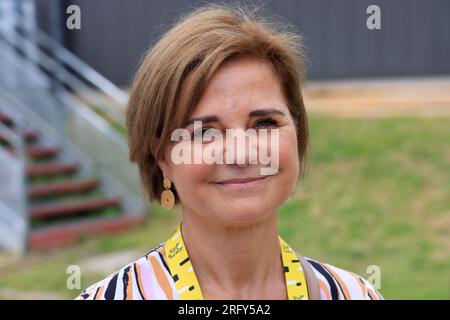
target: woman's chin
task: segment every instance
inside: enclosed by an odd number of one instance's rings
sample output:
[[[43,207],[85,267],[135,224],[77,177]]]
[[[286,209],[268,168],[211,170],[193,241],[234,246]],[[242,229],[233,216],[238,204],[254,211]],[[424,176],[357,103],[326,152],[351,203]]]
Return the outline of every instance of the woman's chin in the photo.
[[[237,226],[246,226],[253,225],[262,221],[268,218],[276,212],[276,210],[262,207],[255,205],[257,206],[251,207],[242,207],[229,206],[226,212],[217,212],[214,216],[223,223],[228,225]]]

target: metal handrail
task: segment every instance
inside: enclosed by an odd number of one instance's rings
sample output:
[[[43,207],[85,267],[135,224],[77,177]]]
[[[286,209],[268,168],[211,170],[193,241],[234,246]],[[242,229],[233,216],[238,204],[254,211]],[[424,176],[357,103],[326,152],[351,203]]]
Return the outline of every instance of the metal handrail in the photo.
[[[61,133],[57,131],[55,127],[51,126],[43,119],[37,116],[26,107],[18,98],[14,96],[7,90],[0,86],[0,95],[8,99],[12,105],[29,119],[42,133],[47,135],[47,140],[52,140],[56,143],[64,145],[64,148],[73,156],[85,164],[88,172],[96,171],[100,174],[101,178],[107,182],[104,184],[106,189],[115,190],[117,194],[121,194],[129,207],[134,208],[134,211],[144,212],[148,206],[138,197],[136,192],[131,192],[126,188],[114,177],[97,163],[88,155],[71,142]],[[108,122],[99,116],[87,106],[77,99],[75,99],[69,91],[62,86],[58,93],[58,97],[65,106],[75,112],[83,118],[98,131],[103,133],[112,141],[123,150],[124,154],[128,153],[128,148],[123,136],[119,135],[111,126]],[[18,61],[11,60],[10,63],[14,64]],[[37,68],[34,72],[40,72]]]
[[[12,87],[20,94],[15,94],[9,90],[8,81],[4,88],[0,80],[0,100],[17,123],[22,123],[19,128],[25,128],[25,119],[29,120],[40,132],[44,140],[63,145],[61,156],[73,159],[83,164],[83,174],[94,171],[100,179],[102,190],[109,194],[121,195],[125,213],[136,214],[145,213],[149,205],[142,201],[136,192],[140,189],[134,176],[133,168],[126,166],[123,156],[129,153],[125,138],[115,130],[109,122],[92,110],[93,103],[118,124],[123,125],[128,95],[57,42],[39,29],[31,30],[22,29],[19,24],[23,17],[17,13],[11,28],[4,32],[0,28],[0,42],[6,44],[5,49],[0,54],[5,60],[3,65],[11,64],[24,79],[32,78],[39,92],[27,94],[27,89],[16,86]],[[28,207],[25,185],[26,173],[26,162],[24,141],[22,141],[0,125],[0,131],[20,152],[14,157],[9,157],[9,153],[0,149],[0,155],[7,165],[9,162],[16,173],[20,164],[24,184],[20,191],[23,195],[19,197],[19,187],[9,194],[0,199],[0,224],[6,232],[0,235],[0,240],[19,233],[10,232],[14,229],[24,230],[21,248],[22,252],[26,247],[29,226]],[[64,120],[51,122],[54,113],[62,119],[78,119],[91,130],[100,143],[104,143],[119,156],[117,164],[123,169],[117,172],[109,171],[112,163],[102,158],[97,158],[97,154],[86,148],[75,139],[71,141],[66,137],[71,135],[66,129]],[[18,199],[10,203],[13,207],[17,203],[17,211],[24,212],[15,218],[9,216],[16,214],[2,200],[8,203],[8,199]],[[32,109],[34,100],[43,102],[40,112]],[[58,79],[62,85],[57,82],[55,87],[48,86],[51,77]],[[15,173],[6,177],[18,184]],[[9,244],[19,244],[17,238]],[[66,113],[71,116],[75,118],[63,117]],[[24,211],[20,199],[24,199]],[[16,159],[21,162],[12,166]],[[39,86],[45,79],[45,86]],[[19,132],[19,137],[23,137],[23,132]],[[122,179],[125,175],[132,179]],[[30,68],[24,69],[25,63]]]
[[[13,119],[16,131],[13,130],[0,122],[0,133],[3,139],[7,141],[11,146],[15,153],[10,153],[0,147],[0,158],[5,159],[5,164],[14,163],[19,169],[16,178],[20,186],[18,191],[17,198],[12,201],[17,201],[16,205],[3,201],[11,201],[11,199],[0,199],[0,227],[2,227],[0,238],[0,244],[6,248],[14,251],[18,251],[23,253],[26,249],[27,238],[29,226],[28,207],[28,201],[26,193],[26,178],[25,171],[26,163],[24,135],[25,123],[24,119],[17,111],[10,107],[8,102],[4,98],[0,96],[0,109]]]
[[[20,112],[26,115],[31,121],[36,128],[40,130],[42,134],[46,135],[48,139],[52,139],[59,143],[63,143],[65,148],[69,154],[81,162],[87,167],[89,172],[97,171],[102,179],[108,182],[104,185],[109,189],[115,189],[117,194],[121,194],[129,207],[133,207],[134,211],[139,212],[143,212],[147,206],[136,194],[131,192],[120,183],[110,173],[97,163],[88,155],[68,140],[60,133],[52,127],[46,124],[44,120],[34,115],[19,99],[15,97],[6,90],[0,86],[0,95],[9,105],[13,105]],[[61,99],[68,105],[73,106],[73,110],[82,115],[85,119],[99,130],[102,131],[108,130],[108,136],[113,140],[127,152],[127,145],[110,127],[106,121],[100,118],[87,107],[76,100],[67,93],[61,95]]]
[[[23,49],[17,46],[17,42],[39,52],[39,56],[31,56],[27,57],[34,63],[42,67],[63,83],[74,90],[78,94],[83,95],[83,92],[92,92],[91,88],[59,64],[49,55],[39,48],[31,41],[18,32],[14,30],[8,33],[0,33],[0,35],[8,44],[21,50]],[[118,123],[124,126],[124,114],[123,110],[113,109],[109,108],[110,104],[108,100],[98,93],[92,93],[105,104],[95,105],[102,109]],[[89,101],[89,98],[83,97],[85,100]]]
[[[116,102],[118,106],[124,113],[128,99],[128,94],[122,90],[109,80],[79,58],[73,53],[62,45],[57,41],[34,25],[33,28],[27,28],[22,22],[26,20],[23,14],[19,11],[8,12],[10,16],[9,18],[14,24],[9,30],[9,32],[14,31],[16,29],[25,37],[30,37],[34,43],[49,50],[57,59],[73,69],[86,80],[106,95]]]
[[[61,86],[58,94],[60,99],[64,100],[66,107],[76,112],[81,115],[95,127],[99,131],[105,133],[111,141],[122,148],[124,153],[128,153],[128,147],[123,136],[118,134],[105,120],[97,115],[81,101],[78,99],[74,99],[64,86]],[[32,58],[33,62],[51,72],[66,85],[70,87],[87,88],[82,82],[73,76],[66,70],[52,60],[50,56],[46,55],[40,55],[40,59]],[[30,47],[34,45],[32,42],[22,37],[19,42]],[[4,39],[8,44],[13,45],[12,40],[9,38],[15,35],[4,35],[0,39]],[[63,136],[52,134],[52,137],[60,136],[60,142],[64,141],[64,145],[68,143]],[[36,68],[35,72],[39,73],[40,71]],[[10,61],[14,64],[17,61]]]
[[[26,35],[31,36],[32,40],[51,51],[53,55],[76,71],[92,84],[102,91],[101,92],[115,100],[123,112],[125,112],[126,106],[128,99],[128,94],[127,94],[110,81],[88,65],[67,49],[42,31],[37,28],[31,31],[26,30]]]

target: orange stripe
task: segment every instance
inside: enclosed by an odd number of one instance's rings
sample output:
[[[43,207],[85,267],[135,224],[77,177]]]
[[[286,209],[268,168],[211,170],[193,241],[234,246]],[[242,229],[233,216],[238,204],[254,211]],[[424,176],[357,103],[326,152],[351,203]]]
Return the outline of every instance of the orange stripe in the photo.
[[[357,275],[352,272],[350,274],[355,278],[357,282],[361,289],[362,295],[365,299],[366,294],[365,289],[366,288]]]
[[[145,292],[144,288],[142,284],[142,280],[140,274],[140,267],[139,263],[136,262],[135,264],[136,268],[135,277],[136,279],[144,300],[147,300],[147,297],[145,296]]]
[[[348,289],[343,280],[339,277],[337,273],[333,272],[331,269],[331,267],[328,267],[324,264],[323,264],[326,270],[328,270],[335,278],[338,282],[343,291],[344,295],[346,299],[350,299],[350,294]]]
[[[165,246],[161,246],[155,250],[162,254],[163,258],[165,256],[164,247]]]
[[[367,288],[369,296],[374,300],[378,300],[377,298],[370,288]]]
[[[319,280],[319,285],[320,289],[324,291],[327,300],[330,300],[330,293],[327,287],[323,281],[321,280]]]
[[[376,289],[375,292],[366,285],[364,283],[361,279],[360,277],[355,274],[352,273],[353,276],[357,279],[358,283],[361,287],[362,288],[364,297],[365,297],[365,291],[367,291],[367,294],[374,300],[383,300],[383,299]]]
[[[378,296],[379,300],[384,300],[384,297],[380,294],[378,290],[375,290],[376,295]]]
[[[97,294],[95,297],[95,300],[100,300],[103,295],[104,290],[105,286],[103,285],[101,285]]]
[[[131,265],[127,273],[128,278],[127,293],[127,300],[133,300],[133,284],[131,274],[132,267]]]
[[[163,290],[169,300],[173,300],[173,295],[172,290],[170,284],[161,267],[159,263],[154,256],[148,255],[148,259],[154,271],[158,283]]]

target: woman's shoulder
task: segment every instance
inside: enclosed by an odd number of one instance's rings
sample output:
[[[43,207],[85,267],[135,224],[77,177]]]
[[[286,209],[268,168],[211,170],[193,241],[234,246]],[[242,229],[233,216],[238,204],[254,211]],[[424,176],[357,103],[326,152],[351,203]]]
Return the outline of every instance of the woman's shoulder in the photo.
[[[176,292],[172,284],[170,272],[163,258],[163,246],[160,244],[149,252],[132,262],[126,265],[119,270],[112,273],[103,279],[91,285],[75,298],[75,300],[133,300],[148,299],[152,300],[169,299],[174,299]]]
[[[317,260],[305,257],[312,267],[317,278],[318,278],[321,295],[322,300],[384,300],[383,296],[378,292],[370,282],[357,274],[337,267],[333,265],[317,261]]]

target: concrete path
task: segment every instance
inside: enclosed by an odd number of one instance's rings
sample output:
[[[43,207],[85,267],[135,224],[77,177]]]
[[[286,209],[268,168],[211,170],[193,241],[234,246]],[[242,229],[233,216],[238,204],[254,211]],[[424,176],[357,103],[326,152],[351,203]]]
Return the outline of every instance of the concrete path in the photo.
[[[450,77],[431,77],[429,78],[406,78],[369,80],[365,79],[357,80],[313,81],[307,82],[304,88],[304,97],[307,110],[309,114],[330,115],[341,117],[380,117],[403,116],[438,117],[450,117]]]

